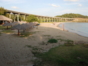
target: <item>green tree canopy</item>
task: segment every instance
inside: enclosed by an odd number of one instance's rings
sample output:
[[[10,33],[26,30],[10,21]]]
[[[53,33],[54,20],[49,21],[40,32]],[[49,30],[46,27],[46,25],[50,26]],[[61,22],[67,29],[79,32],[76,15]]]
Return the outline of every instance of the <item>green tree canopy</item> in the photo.
[[[35,21],[39,22],[37,18],[33,15],[29,15],[28,17],[27,15],[26,21],[29,22],[35,22]]]
[[[83,15],[79,14],[70,13],[66,14],[56,16],[56,17],[60,17],[71,18],[88,18],[88,16]]]
[[[5,15],[6,10],[2,7],[0,7],[0,15]]]

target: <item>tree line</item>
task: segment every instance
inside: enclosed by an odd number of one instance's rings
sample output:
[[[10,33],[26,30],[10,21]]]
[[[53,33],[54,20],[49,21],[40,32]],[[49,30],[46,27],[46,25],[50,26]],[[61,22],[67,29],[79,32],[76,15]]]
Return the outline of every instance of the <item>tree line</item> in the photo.
[[[35,22],[35,21],[39,22],[39,21],[35,15],[30,15],[26,16],[25,20],[24,17],[25,16],[19,15],[19,21],[24,21],[31,22]],[[13,14],[6,13],[6,10],[2,7],[0,7],[0,15],[3,15],[7,17],[12,19],[13,21],[17,21],[17,16]],[[11,17],[10,18],[10,16],[11,16]]]
[[[0,7],[0,15],[5,15],[6,10],[2,7]]]
[[[67,13],[62,15],[58,15],[55,17],[59,17],[68,18],[88,18],[88,16],[83,15],[79,14],[71,13]]]

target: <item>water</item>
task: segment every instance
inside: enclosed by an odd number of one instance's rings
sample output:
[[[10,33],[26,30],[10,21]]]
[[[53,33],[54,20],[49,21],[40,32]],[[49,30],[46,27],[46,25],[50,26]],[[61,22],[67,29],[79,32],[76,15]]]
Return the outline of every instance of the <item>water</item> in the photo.
[[[88,23],[79,23],[67,22],[69,23],[62,23],[58,26],[62,28],[62,25],[64,24],[64,29],[70,31],[68,32],[73,32],[78,34],[82,36],[88,37]]]

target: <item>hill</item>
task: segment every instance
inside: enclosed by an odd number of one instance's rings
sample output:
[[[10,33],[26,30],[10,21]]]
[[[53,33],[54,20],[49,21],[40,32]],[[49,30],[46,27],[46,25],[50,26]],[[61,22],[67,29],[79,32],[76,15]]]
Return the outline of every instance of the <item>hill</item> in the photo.
[[[88,18],[88,16],[83,15],[79,14],[69,13],[67,13],[62,15],[58,15],[55,17],[59,17],[70,18]]]

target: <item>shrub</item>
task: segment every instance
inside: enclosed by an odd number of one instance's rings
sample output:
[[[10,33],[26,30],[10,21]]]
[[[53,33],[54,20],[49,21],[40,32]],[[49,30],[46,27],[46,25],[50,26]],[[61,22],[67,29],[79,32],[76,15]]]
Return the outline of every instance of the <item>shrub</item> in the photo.
[[[55,39],[50,39],[49,38],[48,43],[56,43],[59,42]]]

